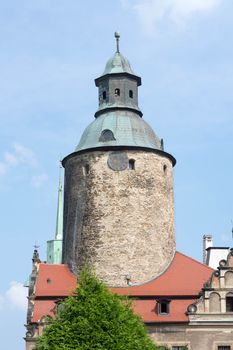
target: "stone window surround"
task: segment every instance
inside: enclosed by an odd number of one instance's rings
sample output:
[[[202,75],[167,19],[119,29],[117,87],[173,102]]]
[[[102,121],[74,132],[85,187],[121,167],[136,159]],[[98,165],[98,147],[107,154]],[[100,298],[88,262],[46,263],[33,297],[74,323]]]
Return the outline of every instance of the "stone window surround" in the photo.
[[[169,341],[165,343],[156,342],[157,345],[161,347],[162,346],[166,347],[170,350],[172,350],[172,347],[178,346],[183,347],[181,346],[185,347],[186,346],[188,350],[191,350],[190,343],[189,341],[184,342],[184,341],[169,342]],[[227,343],[226,345],[228,345]],[[215,350],[215,348],[213,349]]]
[[[233,350],[233,342],[225,341],[227,342],[223,341],[215,341],[213,345],[213,348],[211,349],[215,350],[219,350],[219,346],[230,346],[230,349]]]

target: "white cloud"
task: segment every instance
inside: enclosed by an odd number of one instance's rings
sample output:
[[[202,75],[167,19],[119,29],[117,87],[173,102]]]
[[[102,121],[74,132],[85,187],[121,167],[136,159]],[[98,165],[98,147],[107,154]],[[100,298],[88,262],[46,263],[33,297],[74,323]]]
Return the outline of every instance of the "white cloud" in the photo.
[[[4,295],[0,295],[0,309],[6,308],[8,307],[25,311],[27,307],[27,288],[24,287],[22,283],[14,281],[12,281],[9,288]]]
[[[16,157],[20,163],[28,165],[35,167],[37,165],[37,161],[34,152],[28,148],[18,143],[14,143],[14,147],[16,155]]]
[[[219,4],[221,0],[135,0],[121,0],[123,6],[134,11],[138,16],[145,30],[149,33],[153,33],[156,29],[158,23],[165,20],[169,20],[177,25],[181,26],[185,25],[188,19],[195,14],[210,11],[216,8]]]
[[[19,161],[15,155],[9,152],[5,152],[4,156],[5,164],[7,164],[9,166],[14,166],[18,164],[19,162]]]
[[[36,167],[38,164],[36,157],[33,151],[19,143],[14,143],[13,145],[13,149],[10,153],[10,151],[6,151],[3,156],[3,161],[0,162],[0,175],[2,175],[6,174],[9,169],[16,166],[20,165],[24,165],[32,167]]]
[[[48,181],[48,175],[44,173],[43,174],[37,175],[32,177],[31,184],[32,186],[36,188],[40,188],[44,183]]]

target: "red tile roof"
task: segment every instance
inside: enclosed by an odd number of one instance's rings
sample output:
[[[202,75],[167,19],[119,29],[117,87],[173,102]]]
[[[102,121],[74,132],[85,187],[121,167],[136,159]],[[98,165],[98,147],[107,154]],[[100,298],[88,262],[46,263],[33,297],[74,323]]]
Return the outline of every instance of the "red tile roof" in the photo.
[[[163,274],[151,281],[143,285],[120,288],[113,288],[112,290],[120,294],[132,296],[197,296],[204,284],[210,277],[213,269],[177,251],[172,262],[168,268]]]
[[[143,285],[120,288],[112,288],[110,289],[118,294],[131,296],[139,298],[148,297],[145,299],[136,299],[134,302],[135,311],[139,313],[145,322],[188,322],[186,314],[187,306],[194,302],[197,298],[200,291],[203,285],[210,277],[213,270],[207,266],[181,253],[177,252],[170,266],[163,274],[151,281]],[[76,278],[66,265],[53,265],[40,263],[35,288],[35,304],[33,318],[33,322],[37,322],[43,315],[52,315],[52,310],[54,307],[54,301],[60,297],[65,297],[71,294],[75,288],[77,282]],[[159,315],[155,312],[156,304],[156,297],[171,297],[169,315]]]
[[[133,304],[134,311],[139,314],[142,318],[144,322],[149,323],[155,322],[157,323],[184,322],[188,322],[188,318],[186,314],[187,308],[188,306],[196,301],[196,299],[175,300],[171,300],[169,304],[169,314],[158,314],[157,309],[157,303],[154,298],[149,300],[135,300]]]
[[[53,311],[54,308],[56,304],[55,305],[55,300],[35,300],[34,307],[34,309],[32,319],[31,321],[34,322],[39,322],[43,316],[54,316]]]
[[[52,264],[40,263],[35,287],[35,293],[36,297],[44,297],[42,296],[51,297],[59,297],[66,296],[70,295],[75,288],[77,284],[77,278],[69,269],[67,265],[61,264]]]
[[[144,322],[148,323],[157,322],[161,323],[180,322],[188,322],[188,318],[186,314],[187,308],[188,306],[196,301],[196,299],[175,300],[171,300],[169,304],[169,315],[161,315],[157,313],[156,308],[157,303],[155,299],[150,299],[148,300],[135,300],[133,303],[133,308],[135,312],[141,316]],[[47,316],[54,316],[53,311],[56,305],[56,300],[35,300],[33,316],[31,322],[38,322],[42,317]]]

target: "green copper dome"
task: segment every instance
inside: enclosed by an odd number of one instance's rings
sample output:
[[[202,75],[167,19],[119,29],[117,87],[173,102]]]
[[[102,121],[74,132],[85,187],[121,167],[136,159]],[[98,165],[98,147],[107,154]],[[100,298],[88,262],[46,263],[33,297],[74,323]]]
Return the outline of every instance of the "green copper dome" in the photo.
[[[129,62],[120,52],[116,52],[113,57],[109,59],[104,70],[103,75],[110,74],[122,73],[126,73],[134,75],[134,73],[131,67]]]
[[[161,141],[155,134],[149,125],[138,115],[130,111],[111,111],[101,115],[86,128],[75,151],[79,151],[94,148],[113,146],[124,146],[149,148],[157,150],[162,150],[161,145]],[[108,138],[103,136],[108,133]]]
[[[128,60],[119,52],[119,41],[120,35],[116,31],[115,35],[116,41],[116,51],[113,57],[107,63],[103,75],[96,79],[95,82],[98,89],[99,108],[95,114],[96,118],[85,130],[78,145],[75,150],[76,152],[98,148],[126,147],[147,148],[149,149],[163,151],[163,146],[160,139],[157,137],[152,129],[142,118],[142,113],[138,105],[138,88],[141,84],[141,78],[135,75]]]

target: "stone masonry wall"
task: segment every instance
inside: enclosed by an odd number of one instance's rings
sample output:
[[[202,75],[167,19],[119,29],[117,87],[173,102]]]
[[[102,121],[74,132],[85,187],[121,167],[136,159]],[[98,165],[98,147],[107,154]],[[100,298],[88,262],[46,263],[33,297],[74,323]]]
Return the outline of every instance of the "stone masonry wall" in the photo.
[[[228,346],[233,347],[233,330],[231,325],[216,325],[191,327],[187,325],[180,325],[168,324],[166,325],[156,326],[152,326],[148,327],[149,332],[151,337],[155,343],[161,346],[166,346],[169,350],[176,346],[188,346],[188,350],[218,350],[220,346]]]
[[[63,262],[68,264],[74,273],[79,274],[81,268],[87,263],[93,266],[98,276],[110,286],[126,286],[126,276],[129,276],[132,284],[142,284],[156,277],[167,269],[172,260],[175,252],[173,189],[172,163],[167,157],[150,152],[129,150],[125,151],[129,159],[135,159],[135,170],[129,170],[115,171],[109,168],[107,162],[110,151],[96,151],[83,154],[75,154],[65,162],[65,188],[64,223]]]

